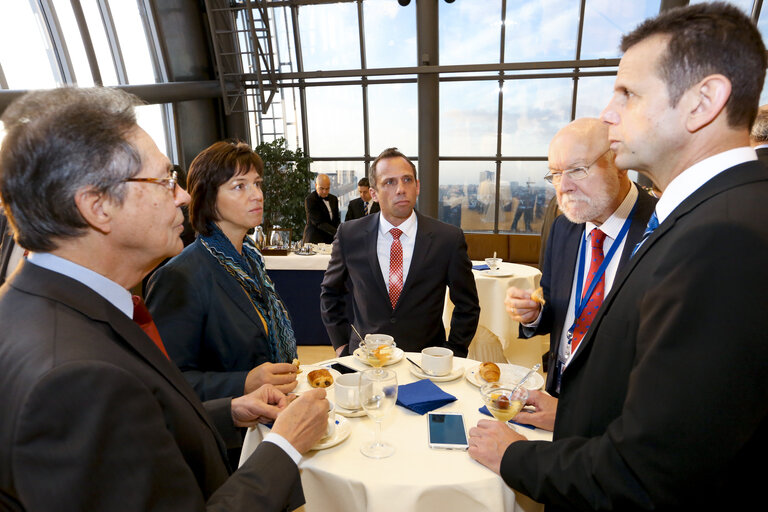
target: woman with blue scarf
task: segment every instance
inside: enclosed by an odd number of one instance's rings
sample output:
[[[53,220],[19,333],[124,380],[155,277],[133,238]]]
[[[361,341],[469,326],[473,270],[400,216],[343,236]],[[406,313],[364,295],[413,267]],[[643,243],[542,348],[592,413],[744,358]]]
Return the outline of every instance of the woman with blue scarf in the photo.
[[[267,382],[286,392],[295,389],[297,367],[291,363],[297,356],[295,339],[289,316],[266,272],[262,255],[247,234],[248,230],[260,224],[263,216],[263,194],[261,188],[264,162],[246,143],[217,142],[200,153],[190,165],[187,181],[191,200],[189,207],[190,222],[198,234],[197,240],[153,274],[147,288],[146,301],[171,359],[176,363],[202,400],[236,396],[251,392]]]

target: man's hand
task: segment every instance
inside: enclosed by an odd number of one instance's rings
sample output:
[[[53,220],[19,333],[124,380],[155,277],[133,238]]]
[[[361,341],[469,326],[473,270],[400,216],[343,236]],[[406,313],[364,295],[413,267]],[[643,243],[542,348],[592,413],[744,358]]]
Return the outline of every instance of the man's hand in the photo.
[[[274,386],[283,393],[287,393],[293,390],[297,385],[296,375],[298,368],[292,364],[288,363],[272,363],[266,362],[252,369],[247,375],[244,388],[244,393],[247,394],[259,389],[263,384],[270,384]]]
[[[480,420],[476,427],[471,428],[469,432],[470,436],[469,443],[469,455],[476,460],[496,473],[500,475],[500,464],[507,447],[514,442],[526,439],[504,423],[496,420]]]
[[[278,414],[290,403],[290,399],[275,387],[271,385],[267,384],[252,392],[243,396],[233,399],[231,403],[231,411],[234,424],[239,427],[250,427],[260,423],[267,423],[277,418]]]
[[[553,431],[556,414],[558,399],[543,391],[535,390],[529,390],[529,396],[526,405],[532,405],[536,408],[534,412],[527,412],[524,410],[514,417],[514,421],[524,424],[528,424],[549,431]]]
[[[539,315],[542,306],[537,302],[531,299],[532,289],[524,290],[513,287],[507,289],[507,295],[505,301],[506,310],[514,321],[524,324],[529,324],[536,320]]]
[[[317,388],[303,393],[280,413],[272,428],[272,432],[280,435],[302,454],[309,450],[326,432],[328,421],[328,414],[330,406],[324,389]]]

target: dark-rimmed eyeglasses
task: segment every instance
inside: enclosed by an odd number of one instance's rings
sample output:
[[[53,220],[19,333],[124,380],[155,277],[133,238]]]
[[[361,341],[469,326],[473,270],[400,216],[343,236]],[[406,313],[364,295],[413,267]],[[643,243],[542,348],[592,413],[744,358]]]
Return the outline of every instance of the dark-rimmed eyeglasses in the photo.
[[[173,193],[178,182],[177,175],[177,171],[170,171],[170,177],[164,178],[154,178],[150,177],[142,178],[128,178],[123,180],[123,182],[144,182],[153,183],[161,185]]]
[[[605,155],[610,149],[610,148],[600,155],[588,165],[567,169],[562,171],[550,169],[548,174],[544,176],[544,180],[552,184],[556,185],[561,182],[563,175],[567,175],[572,180],[578,181],[586,178],[589,174],[589,169]]]

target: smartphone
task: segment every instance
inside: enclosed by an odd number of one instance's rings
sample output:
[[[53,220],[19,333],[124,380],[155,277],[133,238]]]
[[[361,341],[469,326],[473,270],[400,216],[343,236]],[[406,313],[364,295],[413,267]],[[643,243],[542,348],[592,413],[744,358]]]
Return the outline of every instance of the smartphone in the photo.
[[[468,450],[468,442],[462,413],[453,413],[449,412],[441,413],[435,413],[431,412],[427,415],[429,439],[429,444],[430,448]]]
[[[336,362],[332,364],[328,366],[328,367],[333,369],[337,371],[342,374],[353,373],[357,372],[359,371],[355,369],[338,362]]]

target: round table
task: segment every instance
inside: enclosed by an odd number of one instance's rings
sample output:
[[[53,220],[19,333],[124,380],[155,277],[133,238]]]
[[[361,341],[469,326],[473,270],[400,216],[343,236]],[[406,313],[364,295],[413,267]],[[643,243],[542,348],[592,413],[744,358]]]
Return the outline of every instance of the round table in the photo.
[[[388,512],[439,510],[443,512],[475,510],[503,511],[520,510],[541,510],[541,506],[522,495],[518,496],[493,472],[471,459],[466,451],[431,449],[428,445],[426,415],[420,415],[400,406],[396,406],[383,423],[383,439],[397,447],[394,456],[380,460],[370,459],[360,452],[361,444],[373,438],[375,425],[368,417],[345,418],[352,428],[348,439],[333,447],[307,453],[300,464],[301,477],[307,502],[306,512],[329,510],[356,512],[361,510]],[[491,418],[478,412],[483,405],[478,388],[467,380],[463,375],[451,382],[435,382],[442,389],[458,399],[436,410],[463,413],[467,430],[477,424],[478,420]],[[260,426],[247,432],[243,448],[241,462],[251,454],[267,430]],[[387,367],[396,371],[399,385],[419,380],[410,371],[410,364],[404,359]],[[515,427],[529,439],[551,439],[551,432]],[[370,368],[352,355],[322,363],[338,361],[360,370]],[[454,358],[454,368],[470,368],[480,363],[469,359]],[[421,362],[421,353],[406,353],[416,364]],[[328,392],[328,399],[334,401],[334,390],[332,386]]]

